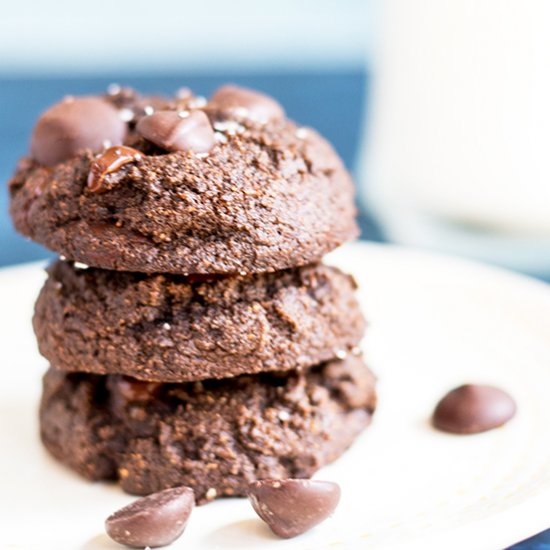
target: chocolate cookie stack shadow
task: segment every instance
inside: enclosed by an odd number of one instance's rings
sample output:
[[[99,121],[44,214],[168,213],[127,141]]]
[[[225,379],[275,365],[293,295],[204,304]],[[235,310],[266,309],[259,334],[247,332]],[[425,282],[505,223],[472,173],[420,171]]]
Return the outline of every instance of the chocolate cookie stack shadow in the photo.
[[[33,324],[41,353],[49,360],[40,409],[41,438],[52,455],[90,480],[116,480],[130,493],[145,494],[180,484],[193,488],[199,504],[218,497],[244,495],[250,481],[265,478],[307,477],[339,456],[369,423],[376,403],[374,377],[363,362],[358,346],[365,328],[352,277],[321,263],[323,255],[357,235],[352,181],[332,147],[312,129],[299,127],[285,117],[282,107],[269,96],[233,86],[220,87],[208,101],[182,88],[174,98],[144,97],[130,89],[111,87],[105,96],[64,99],[41,116],[32,134],[30,156],[21,161],[10,183],[11,213],[17,230],[63,256],[51,266],[37,302]]]

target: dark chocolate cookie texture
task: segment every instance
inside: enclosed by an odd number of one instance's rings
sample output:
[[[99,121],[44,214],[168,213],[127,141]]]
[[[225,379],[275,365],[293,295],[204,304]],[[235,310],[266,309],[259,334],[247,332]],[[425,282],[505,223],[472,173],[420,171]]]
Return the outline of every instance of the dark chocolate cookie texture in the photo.
[[[17,230],[70,259],[106,269],[152,273],[232,273],[273,271],[314,262],[342,243],[357,236],[352,181],[337,154],[327,142],[312,129],[300,128],[284,117],[284,111],[276,101],[258,92],[227,86],[219,89],[207,103],[187,93],[172,98],[144,97],[126,88],[102,97],[73,99],[50,108],[40,119],[33,135],[31,156],[21,161],[10,183],[11,213]],[[119,145],[134,152],[98,175],[98,166],[105,166],[104,149]]]
[[[76,268],[69,262],[58,261],[49,268],[49,276],[36,304],[34,326],[40,350],[53,366],[61,370],[130,375],[141,380],[164,381],[187,381],[235,376],[240,374],[307,367],[335,357],[353,353],[363,334],[365,325],[355,294],[355,280],[337,269],[320,264],[273,273],[209,278],[205,276],[148,275]]]
[[[350,357],[342,361],[334,360],[308,370],[263,374],[185,384],[145,383],[114,375],[105,376],[49,370],[44,379],[44,391],[40,409],[41,436],[45,445],[54,456],[88,479],[118,479],[123,489],[131,493],[144,494],[182,485],[192,488],[199,504],[218,497],[247,495],[250,481],[268,478],[309,478],[318,468],[338,458],[369,423],[376,401],[373,376],[359,357]]]

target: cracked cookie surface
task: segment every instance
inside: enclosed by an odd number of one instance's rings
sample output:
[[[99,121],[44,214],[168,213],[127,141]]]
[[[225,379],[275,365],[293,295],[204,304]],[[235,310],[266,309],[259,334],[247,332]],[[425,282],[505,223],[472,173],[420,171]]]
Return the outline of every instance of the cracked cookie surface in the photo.
[[[358,235],[353,185],[348,173],[331,145],[312,129],[300,128],[283,116],[261,122],[242,115],[243,109],[220,114],[219,102],[201,103],[192,99],[143,97],[133,91],[98,97],[116,108],[127,121],[127,131],[120,144],[129,155],[115,151],[124,161],[111,164],[101,176],[90,184],[90,173],[104,163],[96,151],[82,147],[62,160],[47,166],[28,156],[21,161],[10,183],[11,213],[17,231],[70,259],[105,269],[128,271],[176,273],[243,273],[273,271],[315,262],[328,252]],[[188,150],[168,152],[138,134],[139,123],[148,113],[186,112],[199,111],[212,126],[213,144],[207,154]]]

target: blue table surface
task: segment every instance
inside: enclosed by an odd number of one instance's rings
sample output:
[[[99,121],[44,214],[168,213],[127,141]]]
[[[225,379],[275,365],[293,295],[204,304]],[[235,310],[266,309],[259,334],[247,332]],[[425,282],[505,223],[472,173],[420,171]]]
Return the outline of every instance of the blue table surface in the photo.
[[[110,75],[82,78],[16,78],[0,77],[0,181],[7,182],[19,157],[26,153],[30,133],[37,116],[47,107],[66,95],[76,95],[102,92],[112,82],[133,86],[144,92],[158,92],[168,94],[183,86],[189,86],[197,93],[208,96],[217,86],[228,81],[266,91],[279,99],[290,117],[302,124],[315,127],[333,143],[349,169],[353,171],[358,150],[361,127],[368,104],[369,77],[362,69],[344,71],[308,72],[287,72],[259,74],[230,73],[210,75],[189,75],[183,74],[125,77],[122,82]],[[45,258],[53,256],[50,252],[16,234],[13,229],[7,213],[8,197],[6,185],[2,185],[0,193],[0,266]],[[510,548],[514,550],[550,550],[550,529]],[[383,237],[376,225],[365,212],[360,212],[360,221],[363,239],[383,241]]]

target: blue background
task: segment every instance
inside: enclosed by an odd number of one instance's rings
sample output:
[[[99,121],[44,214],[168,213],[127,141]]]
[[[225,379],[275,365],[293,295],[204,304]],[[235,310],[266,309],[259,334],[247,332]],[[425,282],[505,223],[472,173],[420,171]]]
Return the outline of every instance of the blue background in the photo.
[[[265,74],[223,73],[212,75],[194,75],[178,74],[150,77],[127,77],[120,84],[133,86],[144,92],[157,92],[170,94],[183,85],[191,87],[195,92],[207,96],[219,85],[228,81],[263,90],[279,99],[290,117],[302,124],[315,127],[332,142],[352,172],[355,167],[362,124],[368,107],[363,99],[368,98],[369,80],[366,71],[349,69],[343,71],[287,72]],[[48,106],[56,102],[65,95],[72,94],[102,93],[116,78],[106,75],[83,78],[0,78],[0,180],[7,182],[19,157],[26,153],[31,130],[38,115]],[[52,255],[42,248],[17,235],[13,230],[7,213],[8,205],[7,185],[3,185],[0,196],[0,265],[5,265],[44,258]],[[550,530],[515,546],[512,550],[550,550]],[[366,212],[361,212],[362,239],[383,240],[381,233]]]

